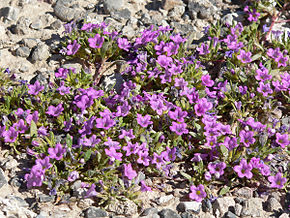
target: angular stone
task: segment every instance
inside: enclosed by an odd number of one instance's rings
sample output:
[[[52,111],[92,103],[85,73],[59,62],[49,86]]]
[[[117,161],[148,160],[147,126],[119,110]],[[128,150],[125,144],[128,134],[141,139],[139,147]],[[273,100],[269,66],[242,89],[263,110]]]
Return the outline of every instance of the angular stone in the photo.
[[[230,211],[229,211],[223,216],[226,218],[237,218],[237,216],[233,213]]]
[[[242,209],[241,216],[254,216],[258,217],[262,215],[263,208],[262,203],[262,199],[258,198],[251,198],[246,200]]]
[[[212,210],[212,204],[210,200],[208,199],[204,199],[202,202],[202,210],[205,212],[210,212],[211,214]]]
[[[65,22],[69,22],[75,19],[76,20],[81,18],[84,11],[76,4],[75,3],[77,2],[70,0],[59,0],[55,6],[54,8],[54,12],[56,16],[60,19]]]
[[[19,9],[18,8],[10,7],[5,7],[1,9],[0,12],[0,17],[2,16],[6,19],[10,21],[16,21],[18,17],[19,13]]]
[[[184,212],[181,214],[181,218],[196,218],[198,217],[194,215],[189,212]]]
[[[85,218],[89,218],[102,217],[106,217],[108,216],[107,212],[103,210],[93,206],[90,207],[86,210],[84,214],[85,214]]]
[[[161,218],[181,218],[181,216],[179,215],[174,211],[170,209],[164,209],[162,210],[158,213],[160,217]]]
[[[137,213],[137,206],[134,202],[130,200],[125,200],[127,201],[118,201],[113,203],[108,206],[107,210],[115,213],[119,215],[131,216]]]
[[[180,202],[177,207],[177,210],[180,212],[185,212],[187,211],[192,212],[196,214],[200,213],[200,211],[202,204],[201,202],[191,201],[189,202]]]
[[[156,198],[156,203],[159,205],[164,206],[168,205],[170,202],[170,201],[174,199],[174,197],[172,194],[170,195],[163,196],[157,199]]]
[[[277,199],[273,197],[269,197],[265,204],[266,208],[267,211],[269,212],[280,211],[278,210],[282,209],[282,207],[280,203]]]
[[[184,6],[184,4],[182,0],[162,0],[162,8],[167,11],[168,11],[172,9],[173,9],[178,6]]]
[[[50,28],[54,30],[57,30],[61,28],[62,26],[62,22],[59,20],[58,20],[54,21],[54,22],[50,24]]]
[[[32,55],[32,61],[40,61],[48,59],[50,55],[49,48],[46,44],[39,44],[33,52]]]
[[[12,31],[13,34],[21,35],[25,35],[29,33],[30,32],[29,25],[31,24],[31,20],[29,18],[22,16],[18,19],[18,20],[16,25],[12,27],[11,31]]]
[[[16,56],[24,57],[25,58],[29,57],[30,53],[30,49],[28,47],[22,46],[24,47],[19,47],[16,51]]]
[[[31,23],[30,28],[35,29],[33,30],[38,30],[42,28],[43,28],[43,24],[41,20]]]
[[[41,203],[53,202],[55,200],[55,196],[45,195],[46,194],[42,194],[38,196],[38,201]]]
[[[251,188],[245,187],[241,187],[243,188],[237,189],[234,193],[234,194],[240,197],[246,198],[248,199],[253,197],[253,190]]]
[[[234,213],[238,216],[242,215],[241,214],[241,213],[243,206],[239,204],[236,204],[234,208]]]
[[[285,213],[284,213],[280,215],[279,218],[289,218],[289,214]]]
[[[146,216],[150,217],[149,216],[155,215],[153,214],[158,214],[158,209],[156,208],[148,208],[144,210],[141,215],[142,217]]]
[[[26,38],[22,39],[21,43],[25,44],[23,45],[31,49],[36,46],[37,46],[37,45],[39,42],[39,40],[34,38]]]
[[[7,181],[5,177],[4,173],[2,169],[0,169],[0,190],[6,183],[7,185]]]
[[[220,198],[216,199],[216,200],[213,204],[213,209],[215,210],[219,210],[220,212],[220,216],[223,217],[225,213],[229,210],[230,207],[234,207],[235,206],[235,202],[233,198],[231,197],[222,197],[224,198]]]
[[[104,11],[107,13],[112,13],[110,12],[117,11],[123,9],[124,5],[124,1],[122,0],[104,0],[103,3],[104,7]]]
[[[29,206],[28,202],[23,199],[20,197],[12,195],[10,195],[6,197],[9,201],[10,203],[18,207],[29,207]]]

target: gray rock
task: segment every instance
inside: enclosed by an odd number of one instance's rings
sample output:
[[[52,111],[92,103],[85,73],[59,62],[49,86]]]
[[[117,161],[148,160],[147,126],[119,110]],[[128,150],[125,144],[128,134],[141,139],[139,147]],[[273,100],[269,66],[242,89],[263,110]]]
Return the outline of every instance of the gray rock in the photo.
[[[28,47],[24,46],[23,47],[19,47],[16,51],[16,56],[24,57],[25,58],[29,57],[30,53],[30,49]]]
[[[241,214],[241,213],[243,206],[240,204],[235,204],[234,211],[234,213],[238,216],[242,215]]]
[[[160,217],[161,218],[181,218],[181,216],[179,215],[174,211],[170,209],[164,209],[162,210],[158,213]]]
[[[2,169],[0,169],[0,190],[6,183],[7,185],[7,181],[5,177],[4,173]]]
[[[216,199],[216,200],[213,204],[213,208],[215,211],[218,210],[220,211],[220,215],[221,217],[225,215],[224,214],[229,210],[229,207],[233,207],[235,206],[235,202],[233,198],[231,197],[222,197],[224,198],[220,198]]]
[[[29,25],[31,24],[31,20],[29,18],[22,16],[18,19],[17,23],[11,30],[13,34],[22,35],[24,35],[29,34],[30,30],[29,29]]]
[[[288,213],[284,213],[280,215],[279,218],[289,218],[289,214]]]
[[[22,183],[23,185],[23,180],[16,176],[14,177],[9,180],[9,184],[14,187],[18,187],[17,188],[21,187]]]
[[[84,212],[85,216],[85,218],[89,218],[102,217],[106,217],[108,216],[107,212],[103,210],[93,206],[90,207]]]
[[[23,46],[25,46],[31,49],[36,46],[37,46],[37,45],[39,42],[40,41],[34,38],[25,38],[23,39],[22,39],[21,43],[25,45]]]
[[[80,19],[82,16],[84,12],[78,5],[79,4],[75,4],[76,2],[72,0],[58,0],[54,8],[54,12],[56,16],[60,19],[65,22],[69,22],[75,19],[76,20]]]
[[[60,67],[68,69],[75,69],[76,74],[77,73],[81,73],[80,72],[82,68],[82,65],[78,63],[66,63],[68,64],[64,64]]]
[[[113,203],[108,206],[107,210],[116,214],[120,215],[131,216],[137,213],[138,212],[137,207],[137,206],[134,202],[130,200],[125,200],[127,201],[118,201]]]
[[[147,216],[151,216],[155,214],[158,214],[158,209],[156,208],[148,208],[144,210],[141,215],[142,217]]]
[[[171,194],[169,195],[163,196],[156,199],[156,203],[159,205],[164,206],[168,205],[174,198],[175,197]]]
[[[131,13],[129,9],[126,8],[118,11],[113,12],[112,17],[117,20],[122,21],[122,19],[123,19],[127,20],[131,18]]]
[[[49,48],[46,44],[39,44],[33,52],[32,55],[32,61],[40,61],[48,59],[50,55]]]
[[[125,26],[124,26],[122,30],[122,34],[126,36],[130,39],[134,37],[136,35],[136,31],[134,29],[131,25],[127,25]]]
[[[249,198],[251,199],[247,199],[244,204],[242,209],[241,216],[254,216],[258,217],[262,215],[263,208],[262,203],[262,199],[258,198]]]
[[[23,199],[20,197],[12,195],[10,195],[6,197],[10,202],[12,204],[19,207],[29,207],[28,201],[27,203],[24,199]]]
[[[46,194],[41,194],[39,195],[38,196],[38,201],[41,203],[54,202],[55,198],[55,196],[45,195]]]
[[[39,29],[43,28],[43,24],[41,20],[38,20],[38,21],[31,23],[30,28],[36,30],[41,30]]]
[[[234,193],[235,195],[241,197],[245,198],[249,199],[247,198],[252,198],[253,196],[253,190],[251,188],[245,187],[241,187],[243,188],[237,189]]]
[[[18,16],[19,14],[19,10],[18,8],[10,7],[5,7],[1,9],[0,12],[0,17],[2,17],[3,16],[6,20],[11,21],[17,21]]]
[[[185,6],[181,5],[179,5],[177,6],[171,10],[170,11],[168,14],[168,16],[176,20],[181,20],[182,15],[185,13]]]
[[[269,197],[265,204],[266,208],[266,209],[268,212],[279,211],[281,208],[282,210],[282,207],[280,203],[277,199],[273,197]]]
[[[17,161],[18,160],[12,159],[10,159],[4,163],[2,168],[4,169],[2,170],[11,170],[17,167],[19,164]]]
[[[123,9],[124,5],[124,1],[122,0],[104,0],[103,4],[105,13],[111,13],[111,12]]]
[[[182,0],[162,0],[162,8],[167,11],[171,11],[170,10],[175,8],[179,6],[184,6],[184,4]]]
[[[184,212],[181,214],[181,218],[196,218],[198,217],[188,212]]]
[[[186,211],[192,212],[196,214],[199,214],[201,210],[202,203],[201,202],[191,201],[189,202],[180,202],[177,206],[177,210],[180,212],[188,212]]]
[[[123,82],[124,81],[120,73],[115,73],[104,77],[104,79],[101,84],[101,85],[104,89],[104,90],[108,91],[114,88],[119,93],[121,91]]]
[[[205,212],[210,212],[211,214],[212,210],[212,204],[210,200],[208,199],[204,199],[202,202],[202,210]]]
[[[223,216],[226,218],[237,218],[237,216],[233,213],[230,211],[229,211]]]
[[[62,22],[59,20],[58,20],[54,21],[54,22],[50,24],[50,28],[54,30],[57,30],[61,28],[62,26]]]

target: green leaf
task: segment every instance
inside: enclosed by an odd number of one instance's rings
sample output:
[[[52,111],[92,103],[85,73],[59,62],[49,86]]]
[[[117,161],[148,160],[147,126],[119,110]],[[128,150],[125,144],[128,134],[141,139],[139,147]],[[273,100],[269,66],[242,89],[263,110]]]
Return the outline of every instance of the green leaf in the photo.
[[[230,187],[228,186],[223,187],[219,192],[219,195],[223,195],[227,193],[230,189]]]
[[[260,59],[261,56],[263,56],[259,53],[253,56],[252,57],[252,61],[254,61],[258,59]]]
[[[92,151],[90,150],[86,151],[86,152],[84,156],[84,160],[87,161],[90,159]]]
[[[223,154],[223,156],[228,156],[228,150],[224,145],[220,145],[220,149]]]
[[[184,172],[180,171],[180,174],[187,179],[190,180],[193,178],[188,174]]]
[[[67,133],[66,140],[66,144],[70,149],[72,146],[72,137],[68,134]]]
[[[37,137],[37,126],[33,120],[31,120],[30,131],[30,137],[33,138],[33,137]]]

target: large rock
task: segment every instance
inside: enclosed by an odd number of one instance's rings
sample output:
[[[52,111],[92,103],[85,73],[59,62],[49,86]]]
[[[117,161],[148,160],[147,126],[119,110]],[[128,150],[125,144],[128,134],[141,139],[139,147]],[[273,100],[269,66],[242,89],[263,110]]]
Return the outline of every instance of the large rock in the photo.
[[[245,201],[241,212],[241,216],[245,216],[260,217],[262,214],[263,208],[262,203],[262,199],[258,198],[250,198]]]
[[[84,12],[76,3],[76,1],[72,0],[58,0],[55,6],[54,7],[54,12],[56,16],[60,19],[65,22],[70,22],[68,21],[76,20],[81,18]]]
[[[4,17],[6,20],[11,21],[17,21],[18,16],[19,14],[19,10],[18,8],[10,7],[5,7],[1,9],[0,10],[0,17]]]
[[[33,52],[32,55],[32,61],[40,61],[48,59],[50,55],[49,48],[46,44],[40,43],[42,44],[39,44]]]
[[[117,11],[123,9],[124,5],[124,1],[122,0],[104,0],[103,4],[104,8],[104,11],[107,13],[112,13],[113,11]]]
[[[231,208],[234,208],[235,204],[235,202],[233,198],[231,197],[222,197],[224,198],[220,198],[216,199],[216,200],[213,204],[213,208],[216,212],[218,210],[220,214],[221,217],[223,217],[227,211]]]

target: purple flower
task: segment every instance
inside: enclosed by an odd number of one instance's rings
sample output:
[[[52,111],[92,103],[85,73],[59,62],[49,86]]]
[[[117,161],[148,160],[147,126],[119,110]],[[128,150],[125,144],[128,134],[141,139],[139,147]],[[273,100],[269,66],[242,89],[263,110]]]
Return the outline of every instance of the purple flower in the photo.
[[[203,85],[207,87],[212,87],[214,85],[214,81],[212,80],[211,79],[210,75],[206,74],[208,75],[204,75],[201,77],[202,83]]]
[[[171,63],[172,62],[172,58],[170,57],[165,56],[167,55],[162,55],[158,56],[158,57],[156,61],[160,66],[166,69]]]
[[[117,106],[117,113],[116,111],[115,116],[119,117],[120,116],[124,117],[128,115],[130,111],[131,107],[128,102],[129,101],[124,101],[122,105]]]
[[[139,143],[137,142],[134,144],[129,141],[128,143],[127,141],[127,146],[125,146],[122,148],[125,152],[126,150],[126,156],[131,156],[129,155],[138,153],[138,149]]]
[[[267,80],[271,80],[272,78],[272,76],[268,74],[269,72],[267,68],[263,67],[262,69],[257,69],[256,72],[255,78],[258,80],[263,82]]]
[[[246,86],[240,86],[238,87],[241,94],[244,95],[248,92],[247,91],[248,87]]]
[[[104,146],[105,145],[109,147],[113,147],[114,149],[118,149],[122,148],[119,146],[121,144],[117,141],[113,141],[109,136],[106,142],[104,142]]]
[[[170,126],[170,130],[174,132],[178,135],[186,134],[188,133],[188,129],[186,129],[187,124],[185,123],[180,123],[172,122],[172,126]]]
[[[263,96],[267,97],[265,96],[269,96],[268,95],[273,93],[273,89],[272,91],[270,84],[269,83],[265,84],[263,82],[259,82],[259,87],[257,89],[258,92],[263,94]]]
[[[253,21],[256,22],[257,21],[259,16],[260,16],[260,13],[256,12],[256,8],[255,10],[254,8],[252,12],[249,11],[249,15],[248,19],[251,23]]]
[[[58,117],[64,109],[61,102],[60,104],[59,104],[59,105],[55,107],[51,105],[50,107],[49,105],[47,112],[46,110],[46,114],[56,117]]]
[[[129,129],[129,131],[123,130],[122,128],[121,133],[122,131],[121,136],[120,134],[118,138],[120,139],[124,139],[122,138],[128,137],[130,139],[134,139],[135,137],[133,133],[133,129]]]
[[[188,113],[185,111],[181,111],[183,110],[179,107],[176,107],[175,111],[174,112],[170,111],[168,113],[169,117],[172,119],[182,123],[184,122],[184,118],[186,117]]]
[[[167,52],[167,56],[177,55],[176,54],[178,53],[179,45],[175,43],[171,42],[167,43],[166,44],[163,48],[163,51],[166,52]]]
[[[29,90],[28,93],[32,95],[38,95],[38,93],[44,90],[44,86],[41,86],[38,80],[32,85],[28,85]]]
[[[264,24],[263,27],[263,32],[265,33],[269,31],[270,27],[267,26],[267,24]]]
[[[42,166],[37,164],[32,167],[30,174],[26,174],[24,177],[27,182],[27,188],[38,187],[42,186],[42,181],[44,180],[44,176],[45,172],[42,167]]]
[[[168,147],[166,147],[166,151],[164,151],[160,154],[163,156],[164,160],[169,162],[170,161],[174,161],[176,158],[176,147],[175,147],[171,149]]]
[[[236,165],[234,168],[234,171],[239,174],[237,175],[241,178],[246,177],[249,179],[251,179],[253,175],[251,171],[253,167],[252,166],[250,163],[248,165],[247,162],[244,158],[240,161],[240,165]]]
[[[276,39],[280,39],[279,38],[282,33],[282,31],[278,30],[277,31],[273,30],[271,32],[274,36]]]
[[[210,101],[209,103],[206,98],[201,98],[203,99],[199,99],[198,103],[194,106],[195,112],[197,116],[201,116],[205,114],[207,111],[212,109],[213,105]]]
[[[59,143],[58,142],[55,146],[55,148],[48,148],[48,152],[50,155],[48,156],[52,159],[61,160],[66,151],[66,149],[62,147],[63,146]]]
[[[277,143],[283,148],[284,148],[289,145],[289,141],[288,139],[289,135],[288,134],[284,134],[276,133],[276,143]]]
[[[77,43],[77,40],[75,40],[74,39],[73,44],[69,44],[67,47],[67,51],[66,54],[69,55],[75,55],[81,46],[81,45]]]
[[[162,115],[163,114],[163,110],[164,112],[167,108],[164,104],[162,100],[160,99],[155,99],[157,100],[152,100],[151,99],[150,104],[152,108],[152,109],[156,111],[158,115]]]
[[[38,159],[35,161],[37,165],[43,166],[41,167],[44,169],[48,169],[53,166],[52,165],[50,162],[50,160],[49,156],[47,156],[43,159]]]
[[[91,184],[90,188],[88,189],[85,195],[85,198],[88,198],[96,196],[97,194],[96,189],[95,191],[96,185],[94,184],[95,183]]]
[[[127,39],[125,38],[118,38],[117,42],[118,44],[118,46],[119,48],[124,50],[128,52],[130,47],[131,47],[131,46]]]
[[[96,121],[96,126],[97,128],[101,128],[107,130],[114,126],[116,124],[115,120],[111,119],[109,115],[107,115],[102,118],[97,118]]]
[[[210,53],[211,52],[207,49],[209,49],[209,45],[202,43],[200,48],[199,46],[196,50],[199,51],[200,56],[201,55],[205,55]]]
[[[267,52],[267,55],[272,58],[275,59],[279,58],[279,57],[284,55],[280,52],[280,48],[278,47],[274,49],[273,48],[269,48]]]
[[[238,147],[237,140],[235,137],[231,138],[227,136],[226,135],[224,142],[224,146],[230,151],[237,147]]]
[[[287,66],[288,57],[287,56],[283,57],[282,55],[278,58],[274,60],[278,63],[278,68],[282,66],[285,67]]]
[[[24,120],[22,119],[21,118],[18,122],[13,124],[13,127],[16,128],[14,129],[18,131],[18,133],[25,133],[28,129],[28,128],[25,124]]]
[[[70,92],[70,87],[68,87],[64,86],[64,82],[62,80],[61,85],[58,89],[57,87],[57,91],[59,91],[60,95],[63,95],[71,93]]]
[[[10,127],[9,130],[3,132],[4,142],[7,143],[11,143],[15,142],[18,136],[18,132],[16,131],[14,127]]]
[[[139,150],[138,153],[139,158],[137,159],[137,163],[142,164],[145,166],[149,166],[150,161],[151,161],[149,157],[148,156],[148,151],[143,151]]]
[[[207,195],[205,191],[204,190],[204,186],[201,184],[197,186],[197,187],[193,185],[190,187],[191,193],[190,192],[189,197],[193,200],[198,201],[196,202],[201,202]]]
[[[153,155],[152,165],[153,164],[155,164],[158,170],[159,169],[160,169],[165,162],[163,157],[164,156],[160,154],[159,156],[158,154],[154,152]]]
[[[175,85],[173,86],[178,87],[179,87],[183,90],[188,84],[189,83],[185,81],[184,78],[180,78],[176,77],[175,80]]]
[[[110,158],[111,159],[109,160],[114,162],[116,160],[122,161],[122,157],[123,155],[122,153],[118,153],[114,147],[110,147],[109,149],[105,149],[106,156],[107,154]]]
[[[67,180],[71,182],[72,182],[79,178],[79,173],[76,171],[72,171],[69,175]]]
[[[144,181],[143,180],[139,183],[141,183],[141,191],[144,192],[148,191],[152,191],[152,189],[146,185]]]
[[[250,51],[249,52],[245,52],[245,51],[241,49],[240,52],[240,54],[236,57],[243,63],[250,63],[252,61],[251,56],[252,55]]]
[[[159,55],[161,55],[163,52],[163,47],[165,46],[165,42],[163,41],[161,41],[160,44],[155,45],[154,48],[156,50],[156,54]]]
[[[182,43],[186,41],[186,39],[184,39],[179,35],[181,34],[177,34],[175,35],[170,35],[170,39],[175,43],[178,44]]]
[[[123,165],[124,167],[124,175],[130,180],[131,180],[137,176],[137,174],[135,170],[134,171],[130,162],[129,164],[125,164]]]
[[[240,137],[240,143],[243,143],[245,147],[248,147],[255,142],[255,140],[253,136],[255,134],[251,131],[248,131],[242,130],[239,135]]]
[[[283,177],[282,178],[282,173],[278,172],[280,173],[278,173],[274,176],[269,176],[268,179],[271,183],[271,187],[273,188],[277,188],[282,189],[284,185],[287,181],[287,179]]]
[[[55,72],[55,77],[57,78],[66,79],[67,77],[67,73],[68,75],[69,70],[65,68],[59,68],[57,72]]]
[[[95,38],[88,38],[89,46],[92,48],[101,48],[103,44],[104,40],[105,39],[101,36],[99,35],[101,34],[97,34],[93,37]]]
[[[151,116],[149,115],[148,114],[143,117],[142,115],[137,113],[137,120],[138,124],[144,128],[145,128],[149,127],[147,126],[153,124],[153,123],[151,120],[150,122]]]
[[[216,176],[216,178],[220,178],[220,176],[224,174],[224,169],[226,168],[226,164],[224,162],[216,163],[211,163],[213,162],[209,163],[208,168],[210,173]]]

